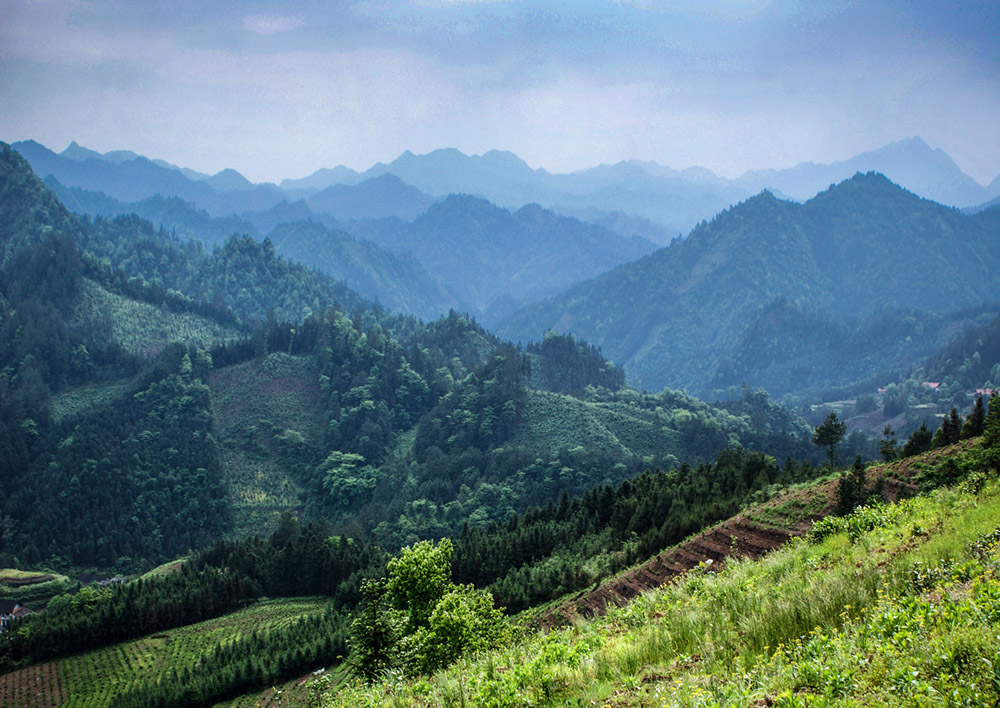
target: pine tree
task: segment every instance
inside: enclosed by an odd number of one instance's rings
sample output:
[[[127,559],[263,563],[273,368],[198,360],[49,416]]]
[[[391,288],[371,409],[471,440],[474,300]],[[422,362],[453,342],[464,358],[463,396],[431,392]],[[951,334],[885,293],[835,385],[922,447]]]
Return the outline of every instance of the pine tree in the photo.
[[[885,462],[889,462],[897,458],[899,453],[895,436],[895,433],[889,424],[886,424],[882,432],[882,437],[879,442],[879,453]]]
[[[911,434],[903,448],[902,453],[902,457],[907,457],[923,453],[931,449],[933,435],[926,425],[926,422],[922,422],[920,427],[914,430]]]
[[[821,447],[829,447],[828,454],[831,468],[835,463],[835,446],[842,440],[846,433],[846,423],[839,421],[835,412],[830,412],[824,422],[814,429],[814,434],[812,438],[813,443]]]
[[[975,403],[971,412],[963,424],[960,437],[966,439],[982,435],[985,421],[985,412],[981,394],[976,399]]]

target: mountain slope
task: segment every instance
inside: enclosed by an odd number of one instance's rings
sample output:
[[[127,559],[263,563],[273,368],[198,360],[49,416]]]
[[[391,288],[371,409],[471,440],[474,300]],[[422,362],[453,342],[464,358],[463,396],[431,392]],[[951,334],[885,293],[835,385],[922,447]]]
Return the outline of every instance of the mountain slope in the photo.
[[[498,332],[513,339],[536,339],[549,328],[572,332],[597,345],[636,380],[653,389],[666,385],[703,393],[740,382],[728,363],[741,357],[744,331],[774,302],[790,303],[798,321],[813,321],[803,336],[823,338],[839,322],[862,319],[881,307],[916,308],[942,313],[994,301],[1000,289],[1000,256],[995,247],[998,231],[989,211],[971,217],[914,196],[877,174],[858,175],[801,205],[779,200],[766,192],[720,214],[713,221],[695,229],[687,239],[576,287],[549,301],[528,307],[503,323]],[[787,381],[785,391],[802,388],[802,381]],[[742,371],[752,385],[758,384],[753,371]],[[840,337],[823,347],[829,352]]]
[[[652,244],[640,238],[626,239],[603,228],[558,215],[535,205],[528,205],[513,213],[481,199],[465,195],[453,195],[434,205],[410,224],[392,222],[351,225],[355,233],[393,251],[412,253],[439,282],[446,283],[459,299],[484,313],[501,298],[512,298],[519,302],[536,300],[652,250]]]
[[[764,188],[775,189],[796,199],[808,199],[835,183],[846,179],[858,172],[878,171],[894,182],[928,199],[947,205],[967,207],[979,204],[997,195],[996,191],[981,185],[963,172],[942,149],[933,149],[918,137],[891,143],[876,150],[858,155],[845,161],[828,164],[804,163],[785,170],[765,170],[748,172],[736,180],[737,184],[751,191],[757,191]]]
[[[385,250],[374,243],[355,239],[343,231],[334,231],[312,221],[301,221],[277,225],[268,235],[278,251],[289,258],[318,269],[345,283],[359,293],[393,311],[417,316],[428,320],[435,319],[455,308],[462,309],[460,301],[427,273],[417,260],[408,254],[398,254]]]
[[[393,174],[386,174],[366,180],[356,185],[334,185],[306,198],[306,202],[314,211],[328,214],[338,219],[345,220],[396,216],[407,220],[411,220],[425,211],[434,202],[434,198],[407,184]]]
[[[328,229],[313,221],[324,217],[315,213],[303,202],[277,204],[266,212],[224,217],[213,217],[193,204],[176,197],[167,198],[158,194],[138,202],[124,203],[99,192],[64,186],[51,175],[45,182],[73,212],[80,214],[113,216],[136,214],[182,238],[198,239],[208,246],[223,246],[233,234],[249,234],[259,239],[259,232],[255,225],[270,226],[269,235],[278,253],[285,257],[315,268],[341,281],[364,297],[397,312],[433,319],[453,308],[463,309],[461,303],[433,279],[411,258],[389,252],[370,242],[358,241],[342,231]]]

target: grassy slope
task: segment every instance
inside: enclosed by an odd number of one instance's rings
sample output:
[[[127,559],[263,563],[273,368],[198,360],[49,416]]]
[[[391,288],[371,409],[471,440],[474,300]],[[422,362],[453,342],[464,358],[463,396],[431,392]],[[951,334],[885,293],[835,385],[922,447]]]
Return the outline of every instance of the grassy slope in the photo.
[[[570,396],[536,390],[529,392],[523,421],[518,428],[512,443],[556,451],[563,447],[573,447],[585,443],[601,447],[606,451],[623,455],[669,454],[677,458],[683,454],[678,427],[684,425],[684,421],[692,416],[690,411],[662,409],[648,410],[622,402],[584,402]],[[736,430],[745,423],[723,411],[709,409],[705,406],[705,413],[711,419]]]
[[[149,636],[103,649],[33,666],[0,676],[0,704],[6,708],[25,708],[44,705],[87,708],[114,708],[113,696],[122,690],[192,666],[216,645],[228,642],[254,631],[286,625],[302,616],[323,613],[327,598],[307,599],[262,601],[238,612],[216,619]]]
[[[50,598],[68,590],[74,585],[67,576],[59,574],[40,571],[27,571],[10,568],[0,569],[0,599],[13,600],[24,604],[34,609],[43,609]]]
[[[134,354],[155,354],[171,341],[185,341],[207,350],[214,344],[237,340],[243,335],[236,330],[195,314],[171,312],[165,308],[128,298],[108,291],[93,281],[82,279],[82,291],[72,321],[73,326],[85,327],[102,326],[110,328],[113,338],[127,351]]]
[[[306,456],[314,453],[322,441],[323,428],[318,375],[311,357],[295,357],[282,354],[272,354],[261,361],[253,361],[213,371],[210,380],[218,438],[221,444],[231,507],[234,511],[235,524],[234,533],[241,536],[265,533],[276,523],[281,511],[299,506],[299,487],[292,478],[295,451],[283,446],[275,437],[291,430],[303,436],[299,454]]]
[[[324,706],[456,705],[507,706],[581,705],[604,706],[868,706],[992,705],[1000,699],[1000,533],[994,534],[1000,515],[1000,486],[994,476],[981,487],[967,483],[881,509],[858,511],[820,540],[798,539],[759,560],[730,560],[717,574],[704,564],[665,588],[643,594],[623,608],[612,607],[605,616],[551,632],[528,635],[503,650],[462,663],[430,678],[350,687],[326,696]],[[801,518],[803,506],[786,505],[789,518]]]

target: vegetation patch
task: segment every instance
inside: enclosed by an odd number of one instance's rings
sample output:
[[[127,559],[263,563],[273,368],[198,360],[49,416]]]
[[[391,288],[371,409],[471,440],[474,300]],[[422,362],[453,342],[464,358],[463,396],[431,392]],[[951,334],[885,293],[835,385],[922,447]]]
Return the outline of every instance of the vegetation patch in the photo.
[[[288,600],[270,600],[259,602],[241,611],[215,619],[148,636],[141,639],[30,667],[0,676],[0,704],[8,708],[32,708],[36,706],[57,706],[96,708],[115,707],[119,694],[142,688],[171,676],[188,674],[206,657],[218,648],[247,637],[288,627],[301,618],[321,615],[329,602],[324,597]],[[43,688],[49,702],[44,702],[31,687]]]
[[[233,327],[219,324],[207,318],[190,313],[175,313],[166,308],[131,299],[109,291],[85,277],[81,282],[79,303],[71,321],[72,325],[80,328],[103,327],[108,330],[107,334],[126,351],[132,354],[149,355],[157,354],[170,341],[182,341],[209,350],[213,345],[235,341],[244,335]]]
[[[993,705],[1000,699],[1000,673],[996,670],[1000,639],[1000,530],[1000,488],[993,474],[986,482],[939,490],[884,510],[862,508],[842,520],[843,527],[797,540],[759,560],[731,560],[719,571],[706,563],[673,585],[642,595],[624,607],[610,609],[604,617],[526,638],[429,676],[353,685],[326,695],[323,706],[456,705],[516,706],[597,705],[632,706],[804,706]]]
[[[50,403],[50,409],[53,420],[58,423],[65,419],[72,418],[89,410],[111,404],[127,396],[134,388],[134,383],[130,380],[94,385],[90,385],[60,393],[54,396]]]
[[[318,372],[313,358],[274,353],[260,360],[254,360],[213,371],[210,377],[213,405],[221,445],[227,491],[234,513],[234,532],[237,536],[268,532],[276,526],[281,512],[299,507],[300,486],[295,478],[303,465],[315,464],[322,438],[322,416],[319,400]]]
[[[0,569],[0,599],[13,600],[28,605],[41,605],[40,609],[48,599],[71,588],[73,584],[67,576],[43,571],[27,571],[10,568]]]

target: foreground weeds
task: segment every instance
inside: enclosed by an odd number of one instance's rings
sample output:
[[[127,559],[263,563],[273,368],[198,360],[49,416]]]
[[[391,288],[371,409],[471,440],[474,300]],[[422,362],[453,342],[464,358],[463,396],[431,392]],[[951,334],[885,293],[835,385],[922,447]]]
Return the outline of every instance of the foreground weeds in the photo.
[[[798,539],[760,561],[732,561],[718,574],[703,565],[678,583],[647,595],[598,619],[561,630],[526,637],[508,649],[467,660],[433,676],[414,679],[393,675],[374,685],[350,684],[322,695],[323,706],[484,706],[489,708],[577,705],[593,706],[782,707],[887,706],[1000,706],[1000,529],[1000,491],[996,482],[981,478],[975,484],[940,490],[890,507],[867,508],[819,527],[808,539]]]

